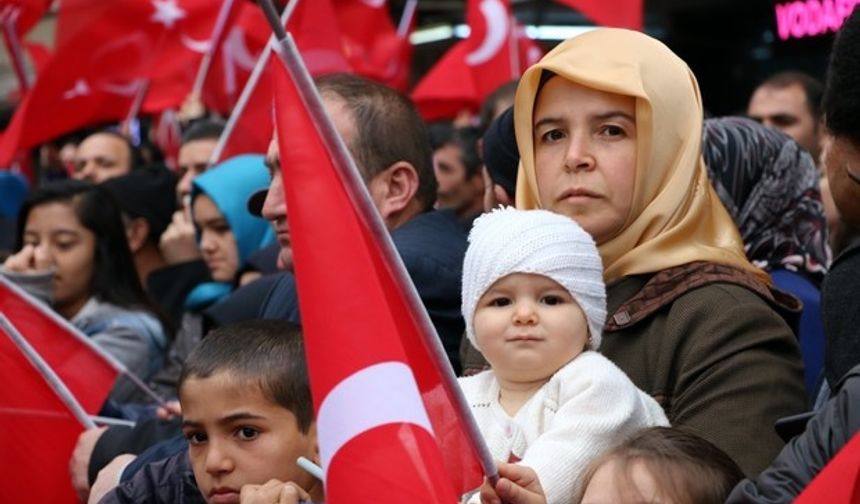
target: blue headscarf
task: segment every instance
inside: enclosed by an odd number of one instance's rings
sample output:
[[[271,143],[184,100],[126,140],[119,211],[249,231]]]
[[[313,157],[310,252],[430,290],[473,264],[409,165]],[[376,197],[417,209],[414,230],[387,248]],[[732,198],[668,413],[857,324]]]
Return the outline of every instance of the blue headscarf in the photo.
[[[193,180],[191,195],[192,202],[201,193],[207,195],[213,202],[228,223],[237,245],[239,268],[254,253],[274,241],[274,232],[267,221],[251,215],[247,209],[247,200],[254,193],[267,187],[269,183],[269,176],[261,155],[242,155],[230,159],[214,167]],[[233,287],[229,282],[207,282],[197,286],[186,298],[185,307],[193,311],[199,311],[230,293]],[[200,230],[197,228],[197,240],[200,241]]]

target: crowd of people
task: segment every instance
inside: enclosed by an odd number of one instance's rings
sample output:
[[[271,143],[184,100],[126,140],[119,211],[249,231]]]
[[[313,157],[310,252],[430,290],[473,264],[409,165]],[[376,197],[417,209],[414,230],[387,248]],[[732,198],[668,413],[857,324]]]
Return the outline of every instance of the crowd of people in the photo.
[[[431,320],[501,478],[462,496],[463,502],[500,504],[638,502],[708,503],[789,502],[801,492],[860,428],[860,339],[856,338],[860,208],[860,8],[856,8],[835,39],[825,84],[798,72],[783,72],[764,82],[751,96],[746,117],[706,118],[696,78],[685,63],[658,39],[623,29],[597,29],[561,43],[515,81],[489,96],[477,124],[424,123],[406,96],[354,74],[331,74],[314,80],[323,105],[353,158],[373,204]],[[318,436],[302,342],[301,319],[277,137],[265,155],[244,155],[208,166],[224,124],[204,116],[187,124],[174,171],[152,164],[125,135],[112,128],[91,133],[72,148],[70,180],[43,180],[26,194],[22,184],[0,177],[4,215],[15,230],[0,273],[55,310],[170,402],[157,404],[128,378],[117,380],[101,413],[136,423],[90,429],[81,434],[68,466],[81,502],[135,502],[284,503],[325,500],[323,483],[294,464],[299,455],[319,464]]]

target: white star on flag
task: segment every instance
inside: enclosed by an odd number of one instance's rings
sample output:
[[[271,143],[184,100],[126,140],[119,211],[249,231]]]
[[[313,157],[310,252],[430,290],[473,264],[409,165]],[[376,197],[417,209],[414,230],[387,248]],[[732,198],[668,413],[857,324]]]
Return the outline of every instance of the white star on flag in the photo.
[[[186,17],[186,12],[179,7],[176,3],[176,0],[152,0],[153,5],[156,10],[150,19],[155,22],[163,24],[166,28],[171,29],[176,21]]]
[[[70,89],[63,93],[63,98],[67,100],[80,96],[86,95],[90,93],[90,89],[86,82],[82,79],[78,79],[75,83],[72,89]]]

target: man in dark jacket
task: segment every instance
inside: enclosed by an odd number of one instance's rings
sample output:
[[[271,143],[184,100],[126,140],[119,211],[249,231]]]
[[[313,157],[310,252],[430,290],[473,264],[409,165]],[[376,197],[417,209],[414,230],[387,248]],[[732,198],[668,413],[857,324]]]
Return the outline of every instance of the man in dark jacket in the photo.
[[[464,327],[460,309],[460,286],[463,259],[466,247],[466,232],[451,211],[433,211],[432,207],[436,194],[431,152],[424,126],[413,106],[406,98],[386,87],[353,75],[337,74],[323,77],[316,82],[326,110],[353,157],[383,222],[390,232],[395,246],[441,339],[455,372],[459,372],[459,346]],[[291,270],[292,256],[282,183],[278,173],[280,162],[277,143],[273,140],[266,160],[272,172],[272,181],[265,198],[251,198],[250,209],[271,221],[281,246],[279,264],[284,269]],[[285,318],[297,322],[298,310],[294,280],[291,274],[284,274],[267,296],[261,311],[262,318]]]

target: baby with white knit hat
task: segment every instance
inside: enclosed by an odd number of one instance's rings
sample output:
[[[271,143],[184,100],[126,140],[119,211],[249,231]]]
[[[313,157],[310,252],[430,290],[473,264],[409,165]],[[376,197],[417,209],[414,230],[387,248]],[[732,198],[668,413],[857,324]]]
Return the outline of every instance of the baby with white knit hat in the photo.
[[[463,266],[462,305],[467,337],[492,366],[488,371],[460,379],[460,384],[493,457],[503,462],[518,462],[536,470],[549,504],[571,502],[578,491],[577,482],[590,461],[623,437],[643,427],[669,424],[662,409],[651,397],[639,390],[617,366],[595,351],[600,345],[606,310],[602,262],[592,237],[570,218],[549,211],[500,208],[475,220]],[[469,502],[480,502],[477,494]]]

